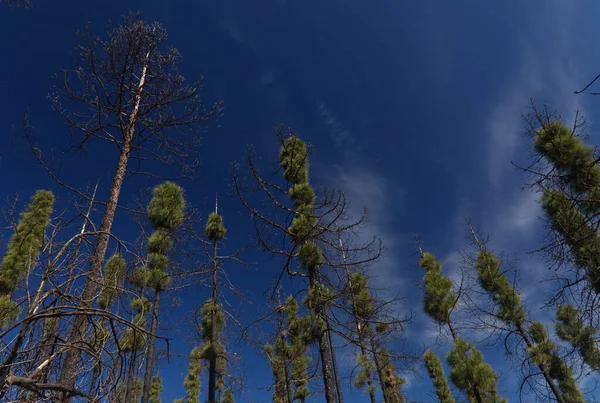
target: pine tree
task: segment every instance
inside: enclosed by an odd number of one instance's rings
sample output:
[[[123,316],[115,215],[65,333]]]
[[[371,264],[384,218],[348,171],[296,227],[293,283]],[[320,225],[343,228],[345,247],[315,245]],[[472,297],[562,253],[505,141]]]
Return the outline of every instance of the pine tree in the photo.
[[[528,330],[531,337],[536,344],[528,349],[534,362],[538,365],[546,365],[549,369],[550,377],[558,382],[558,386],[562,395],[562,401],[570,403],[586,403],[582,395],[577,384],[573,378],[572,371],[570,367],[563,361],[557,352],[556,345],[550,340],[545,326],[539,322],[532,322]]]
[[[136,313],[133,319],[132,324],[136,327],[127,327],[119,341],[120,349],[129,354],[128,369],[126,377],[126,382],[124,390],[124,401],[131,401],[135,397],[140,397],[143,385],[143,381],[139,381],[139,393],[137,392],[138,386],[138,378],[134,377],[135,366],[139,357],[138,353],[144,349],[146,345],[145,336],[143,332],[137,329],[145,329],[147,324],[146,316],[150,310],[150,302],[142,297],[131,299],[130,306]]]
[[[451,392],[446,378],[444,372],[442,364],[438,356],[430,349],[425,352],[423,357],[430,377],[436,390],[436,395],[440,403],[454,403],[455,401],[451,394]]]
[[[205,321],[203,317],[203,338],[206,342],[202,348],[209,363],[208,403],[216,403],[216,390],[223,390],[223,383],[225,359],[222,355],[225,351],[220,340],[220,334],[225,324],[222,307],[217,300],[218,292],[219,265],[218,254],[218,242],[224,238],[226,231],[222,216],[216,211],[209,215],[204,231],[207,238],[212,243],[213,253],[212,259],[211,294],[211,298],[205,305],[203,313],[210,317]],[[218,371],[218,366],[221,367],[222,371]]]
[[[330,343],[328,337],[326,324],[327,308],[329,304],[330,292],[323,284],[319,283],[319,268],[322,262],[322,252],[313,239],[317,224],[317,219],[314,213],[315,192],[308,182],[308,153],[306,145],[302,140],[295,136],[290,136],[284,140],[280,152],[280,161],[285,178],[292,186],[289,191],[289,197],[294,203],[295,215],[287,231],[291,236],[297,248],[297,256],[300,264],[307,274],[309,281],[308,295],[305,302],[314,315],[314,335],[318,344],[326,399],[327,403],[335,403],[338,398],[334,376]]]
[[[348,275],[347,279],[350,292],[351,311],[354,319],[360,352],[358,362],[361,368],[355,380],[355,385],[360,388],[366,385],[371,401],[375,401],[375,386],[372,381],[373,370],[377,372],[380,386],[385,403],[400,403],[404,402],[400,387],[406,382],[398,375],[392,360],[392,356],[384,345],[379,335],[385,333],[387,329],[388,324],[377,320],[376,310],[367,279],[362,273],[353,273]]]
[[[477,273],[479,284],[490,296],[494,303],[494,315],[502,321],[523,340],[529,351],[533,351],[537,348],[526,329],[525,324],[527,317],[519,294],[503,272],[500,260],[480,242],[477,235],[471,225],[471,231],[479,250],[473,266]],[[559,402],[567,402],[567,395],[558,388],[554,382],[554,375],[557,371],[553,366],[560,368],[561,378],[558,383],[576,385],[575,380],[567,381],[565,377],[571,372],[563,370],[566,365],[556,354],[554,359],[544,361],[534,360],[545,379],[546,383]],[[578,394],[581,400],[581,392],[575,387],[569,386],[568,394],[572,397]]]
[[[122,24],[111,29],[107,40],[94,36],[89,29],[83,31],[84,44],[76,48],[74,69],[65,70],[58,81],[64,86],[50,96],[54,107],[63,117],[72,130],[74,138],[82,138],[77,149],[84,149],[96,140],[114,145],[118,155],[108,197],[98,231],[84,286],[78,305],[83,310],[93,307],[100,282],[102,269],[125,176],[129,172],[145,173],[136,163],[159,162],[171,165],[178,163],[184,175],[190,174],[198,163],[194,155],[199,138],[190,130],[204,123],[219,110],[219,105],[206,110],[199,100],[200,85],[187,85],[177,69],[180,58],[176,49],[163,47],[167,37],[166,30],[158,23],[147,24],[136,13],[124,17]],[[89,321],[84,315],[77,315],[66,343],[69,348],[63,361],[59,382],[65,389],[74,389],[79,371],[83,337]],[[81,114],[82,107],[91,113]],[[71,399],[65,394],[63,401]]]
[[[264,351],[268,358],[273,372],[274,384],[273,403],[286,403],[297,401],[304,403],[310,394],[308,383],[309,376],[307,368],[311,358],[307,356],[308,350],[308,341],[312,336],[312,322],[310,317],[298,317],[299,306],[296,300],[291,296],[278,308],[279,318],[279,333],[273,345],[268,344],[264,347]]]
[[[148,206],[148,214],[154,231],[148,240],[147,247],[148,251],[147,276],[146,286],[154,291],[154,295],[150,328],[151,335],[155,335],[158,327],[161,292],[168,286],[170,279],[168,272],[169,259],[166,254],[173,244],[171,235],[181,224],[184,219],[185,202],[182,188],[171,182],[166,182],[154,188],[152,198]],[[142,397],[142,403],[149,403],[154,355],[155,337],[150,335],[149,339],[144,377],[144,387]]]
[[[31,202],[21,216],[15,232],[9,241],[7,251],[3,258],[0,268],[0,329],[17,319],[19,312],[17,305],[12,299],[12,295],[21,279],[28,274],[33,267],[43,245],[46,229],[49,224],[54,200],[54,195],[50,191],[39,190],[32,197]],[[25,340],[27,330],[27,326],[22,326],[14,342],[9,355],[0,367],[0,383],[4,384],[18,355],[20,349]],[[29,308],[29,315],[36,308],[41,298],[41,292],[43,288],[44,279],[34,299],[33,303]],[[0,399],[6,392],[6,388],[0,392]]]
[[[17,306],[11,297],[19,282],[33,267],[44,241],[44,234],[49,223],[55,196],[50,191],[39,190],[33,195],[30,203],[22,214],[15,232],[9,241],[7,251],[4,256],[0,268],[0,329],[16,319],[19,313]]]
[[[458,336],[451,318],[452,312],[458,299],[452,290],[452,281],[442,273],[442,265],[435,258],[434,254],[421,252],[420,266],[426,270],[424,278],[425,291],[424,298],[424,307],[427,314],[438,323],[449,328],[454,341],[453,349],[447,354],[447,360],[451,368],[450,379],[467,397],[470,402],[477,403],[489,402],[498,403],[506,402],[506,400],[500,397],[495,389],[498,378],[491,367],[483,361],[483,355],[473,346]]]
[[[564,304],[557,307],[556,316],[557,321],[556,326],[557,335],[563,340],[571,344],[574,349],[578,349],[584,363],[596,372],[600,372],[600,350],[596,344],[595,336],[596,332],[595,328],[591,326],[585,326],[579,317],[579,313],[576,308],[569,304]]]

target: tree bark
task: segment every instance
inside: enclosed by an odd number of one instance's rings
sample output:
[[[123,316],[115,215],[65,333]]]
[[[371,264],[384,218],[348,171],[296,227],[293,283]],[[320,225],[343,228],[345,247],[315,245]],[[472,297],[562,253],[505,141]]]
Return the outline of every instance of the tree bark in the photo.
[[[327,332],[328,340],[330,348],[332,363],[332,367],[335,380],[337,396],[338,403],[343,403],[343,396],[340,383],[339,375],[337,367],[337,363],[335,351],[335,347],[333,341],[332,335],[330,329],[329,320],[327,312],[325,312],[325,321],[327,329],[326,332]]]
[[[138,117],[143,87],[145,82],[150,51],[148,51],[136,92],[134,105],[129,116],[128,125],[125,132],[118,162],[111,186],[109,196],[100,226],[95,248],[92,256],[86,279],[84,290],[81,296],[80,307],[84,309],[91,308],[95,299],[102,275],[102,267],[108,246],[112,225],[114,221],[115,214],[126,171],[135,131],[135,127]],[[59,380],[60,385],[68,389],[74,389],[78,372],[78,366],[81,355],[81,348],[72,348],[67,350]],[[84,315],[77,315],[74,320],[73,327],[66,345],[81,346],[85,334],[87,319]],[[65,393],[62,399],[65,403],[70,400],[69,394]]]
[[[331,358],[331,352],[327,337],[327,329],[324,329],[318,336],[318,340],[319,354],[321,359],[322,377],[323,375],[324,388],[326,403],[336,403],[337,400]],[[320,318],[325,321],[324,310],[322,307],[312,307],[309,302],[309,308],[314,311],[316,320]],[[317,269],[313,267],[309,271],[309,283],[312,288],[317,286],[315,275]]]
[[[159,309],[160,299],[160,290],[156,290],[152,316],[151,327],[151,333],[149,336],[149,341],[146,360],[145,368],[143,389],[142,398],[142,403],[147,403],[149,402],[152,373],[153,360],[154,356],[155,339],[153,335],[157,334],[158,320]]]
[[[131,399],[131,392],[133,388],[134,376],[135,363],[137,359],[137,350],[133,349],[131,352],[129,366],[127,376],[127,380],[123,403],[129,403]],[[133,341],[134,346],[136,338],[134,334]]]

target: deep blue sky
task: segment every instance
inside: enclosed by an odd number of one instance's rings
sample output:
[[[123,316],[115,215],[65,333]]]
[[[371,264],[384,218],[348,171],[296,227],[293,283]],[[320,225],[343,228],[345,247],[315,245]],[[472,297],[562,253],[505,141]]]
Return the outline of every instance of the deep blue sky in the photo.
[[[466,213],[490,235],[498,249],[519,253],[524,287],[535,284],[545,273],[540,260],[523,254],[539,245],[540,231],[535,195],[518,190],[523,183],[509,161],[524,161],[528,149],[520,118],[531,96],[570,116],[576,107],[584,108],[593,134],[596,100],[589,96],[572,94],[600,69],[600,52],[595,42],[600,5],[592,1],[436,1],[420,2],[335,0],[317,1],[266,0],[258,2],[234,1],[50,1],[34,0],[32,10],[0,8],[0,132],[5,140],[0,147],[0,169],[3,173],[2,199],[18,192],[25,198],[38,187],[53,185],[29,155],[19,150],[11,135],[20,128],[20,116],[27,105],[43,146],[63,150],[67,135],[62,120],[52,113],[45,97],[52,84],[51,75],[69,64],[69,54],[77,42],[75,31],[88,20],[101,34],[108,19],[118,20],[128,10],[141,10],[145,19],[161,21],[169,33],[169,43],[179,49],[183,57],[182,72],[191,79],[204,74],[206,102],[225,101],[225,116],[208,130],[202,150],[203,166],[197,182],[185,184],[189,202],[208,210],[216,192],[226,195],[232,160],[243,158],[246,146],[252,143],[260,154],[270,159],[278,149],[272,132],[276,123],[289,124],[314,146],[313,175],[316,183],[344,188],[357,208],[368,207],[372,217],[364,235],[381,235],[389,250],[387,258],[375,268],[380,284],[407,295],[407,306],[420,310],[420,298],[411,291],[420,276],[411,234],[422,233],[425,246],[440,257],[452,273],[457,274],[457,250],[464,246],[461,219]],[[64,157],[61,169],[62,177],[79,186],[100,178],[103,193],[107,191],[110,173],[103,156],[91,151],[86,157]],[[250,295],[260,296],[263,285],[272,275],[267,266],[234,274],[234,279],[244,283]],[[248,383],[264,387],[271,375],[263,360],[252,356],[243,362],[249,369]],[[161,373],[168,381],[167,402],[182,394],[181,375],[186,367],[171,365]],[[408,331],[409,340],[432,340],[435,329],[422,317]],[[429,380],[413,380],[406,391],[411,399],[429,401]],[[239,202],[223,199],[221,211],[238,221]],[[266,401],[267,392],[252,390],[238,401]],[[500,386],[513,401],[514,378],[506,374]],[[535,317],[540,293],[526,294]],[[488,359],[501,363],[502,356],[487,350]],[[181,343],[176,350],[184,354],[192,346]],[[345,398],[350,403],[364,400],[360,395]],[[193,291],[185,301],[202,300]]]

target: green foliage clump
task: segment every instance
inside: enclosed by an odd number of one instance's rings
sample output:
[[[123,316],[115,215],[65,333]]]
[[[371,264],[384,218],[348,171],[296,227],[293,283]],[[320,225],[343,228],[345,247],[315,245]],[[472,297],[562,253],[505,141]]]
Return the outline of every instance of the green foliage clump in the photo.
[[[581,139],[573,135],[571,128],[565,126],[558,120],[547,125],[537,132],[537,136],[534,141],[534,146],[535,150],[547,158],[557,170],[563,181],[568,185],[576,192],[582,194],[587,194],[592,198],[597,200],[600,195],[600,167],[598,167],[595,154],[593,147],[587,146],[583,143]]]
[[[141,297],[142,298],[135,298],[130,301],[130,307],[135,311],[142,314],[146,314],[150,311],[151,307],[151,303],[145,298]]]
[[[354,304],[355,316],[356,314],[360,320],[368,320],[375,312],[375,308],[372,301],[372,298],[367,278],[360,273],[352,273],[350,276],[351,285],[350,290],[350,294]]]
[[[135,283],[140,285],[149,287],[157,292],[164,290],[170,284],[170,277],[167,273],[169,262],[166,252],[174,245],[170,235],[182,222],[184,218],[185,201],[183,197],[183,189],[170,181],[154,187],[153,196],[148,206],[148,211],[154,231],[148,241],[147,247],[148,251],[147,266],[139,270],[135,277]]]
[[[223,399],[222,397],[221,403],[234,403],[234,401],[233,392],[230,390],[232,389],[226,388],[223,394]]]
[[[126,266],[125,261],[120,254],[115,254],[110,257],[106,265],[104,276],[102,280],[100,295],[98,299],[98,303],[101,309],[108,309],[114,300],[114,298],[118,295],[120,286],[124,275]]]
[[[478,274],[478,280],[483,289],[490,293],[499,307],[498,315],[501,319],[509,322],[517,326],[521,325],[525,320],[526,314],[521,302],[520,296],[509,281],[501,271],[501,264],[499,259],[491,252],[481,252],[478,255],[474,266]]]
[[[369,382],[370,374],[374,372],[376,368],[373,362],[364,354],[360,353],[358,356],[357,363],[360,368],[355,377],[354,384],[358,389],[362,389],[367,386]],[[366,391],[366,393],[372,393],[375,391],[375,387],[372,383]]]
[[[135,286],[142,288],[147,286],[149,272],[146,266],[139,266],[134,268],[131,272],[129,276],[129,281]]]
[[[149,253],[163,254],[173,246],[173,241],[170,236],[168,232],[158,227],[153,233],[148,240],[147,248]]]
[[[385,347],[379,347],[375,353],[379,367],[379,375],[381,387],[386,401],[390,403],[404,403],[405,399],[401,392],[401,386],[405,384],[406,380],[398,375],[390,353]]]
[[[451,394],[450,390],[444,371],[442,364],[438,356],[431,350],[427,350],[423,356],[428,373],[436,390],[436,395],[440,403],[454,403],[455,401]]]
[[[499,403],[505,403],[506,399],[501,398],[498,394],[496,389],[496,385],[498,378],[491,367],[483,361],[483,354],[469,343],[462,339],[458,338],[454,342],[454,348],[447,354],[447,360],[451,368],[450,375],[451,381],[460,389],[465,393],[470,402],[474,403],[480,401]]]
[[[578,350],[585,364],[596,371],[600,371],[600,349],[596,346],[595,336],[596,332],[593,326],[585,326],[578,316],[578,312],[576,308],[569,304],[564,304],[557,307],[556,321],[556,331],[558,336],[563,340],[569,343]]]
[[[578,386],[573,377],[571,368],[562,360],[557,351],[555,344],[550,340],[545,326],[539,322],[532,322],[528,330],[531,337],[536,344],[529,349],[530,354],[535,363],[539,365],[544,365],[548,367],[550,377],[558,382],[559,388],[565,401],[575,403],[584,403],[585,401]]]
[[[30,203],[21,215],[15,232],[9,241],[7,251],[2,260],[0,268],[0,294],[8,295],[14,291],[19,281],[33,266],[42,246],[45,231],[50,221],[50,217],[54,201],[54,197],[51,192],[43,190],[38,190],[33,196]],[[6,322],[6,317],[0,317],[0,321]]]
[[[297,183],[291,187],[289,191],[289,198],[293,201],[298,205],[311,205],[314,203],[316,195],[312,187],[307,183]]]
[[[332,301],[333,295],[330,289],[323,284],[319,283],[315,283],[317,284],[310,285],[308,291],[305,301],[312,309],[317,310],[321,310],[330,305],[331,305]]]
[[[140,399],[143,387],[143,380],[137,377],[133,379],[132,385],[132,389],[130,393],[131,400],[131,403],[137,403]]]
[[[560,234],[570,249],[573,255],[575,264],[586,271],[586,275],[589,281],[597,293],[600,293],[600,236],[595,228],[591,226],[586,218],[568,198],[559,190],[545,190],[542,197],[542,206],[550,220],[553,230]]]
[[[433,254],[426,252],[422,256],[418,264],[427,271],[424,277],[425,292],[424,295],[424,305],[426,313],[437,322],[444,324],[448,322],[451,310],[456,302],[456,296],[452,290],[452,281],[441,272],[442,267]]]
[[[152,269],[147,274],[147,283],[146,281],[147,286],[155,290],[161,291],[167,288],[170,283],[171,278],[165,271],[158,269]]]
[[[150,389],[149,394],[149,403],[161,403],[161,400],[160,395],[163,389],[162,382],[161,378],[158,376],[153,376],[151,379]]]
[[[223,217],[217,213],[213,212],[209,216],[204,230],[205,234],[209,240],[214,241],[218,241],[222,239],[226,233],[226,229],[223,222]]]
[[[183,197],[183,191],[181,187],[171,182],[166,182],[155,187],[153,191],[153,197],[148,206],[148,213],[153,226],[156,229],[160,228],[169,231],[175,230],[183,221],[184,217],[185,201]]]
[[[320,248],[313,242],[308,241],[304,243],[299,247],[298,252],[298,258],[300,262],[301,266],[307,270],[310,270],[315,267],[322,263],[322,254]]]
[[[269,359],[274,379],[274,387],[273,402],[287,403],[290,395],[296,400],[304,402],[310,394],[307,369],[311,358],[306,356],[308,349],[307,340],[311,331],[311,321],[309,317],[298,317],[298,302],[290,296],[280,312],[282,319],[287,325],[285,329],[280,329],[281,335],[277,337],[273,346],[268,343],[263,350]],[[290,389],[288,391],[288,380]]]
[[[200,381],[201,361],[202,357],[201,350],[196,346],[192,351],[190,355],[190,359],[188,373],[184,380],[184,385],[186,392],[186,403],[197,403],[200,395]]]
[[[287,181],[293,183],[304,183],[308,182],[308,154],[305,142],[295,136],[291,136],[284,140],[283,144],[280,150],[280,163],[284,170],[284,176]]]
[[[294,241],[299,244],[303,243],[310,239],[314,233],[317,223],[317,218],[312,214],[312,207],[309,212],[305,212],[298,210],[288,230],[293,237]]]
[[[138,351],[142,350],[145,346],[145,340],[144,333],[138,330],[131,327],[128,327],[119,341],[120,348],[125,351]],[[140,313],[134,317],[133,324],[138,328],[145,328],[147,323],[146,318]]]
[[[150,272],[156,270],[161,271],[165,271],[168,266],[168,258],[166,255],[159,253],[149,253],[148,258],[148,268]]]
[[[200,327],[200,330],[204,341],[210,341],[212,332],[213,322],[213,316],[212,314],[214,310],[215,323],[217,335],[220,333],[225,326],[225,318],[220,304],[216,303],[211,299],[208,299],[203,305],[201,310],[202,320]]]
[[[3,328],[7,326],[15,320],[16,320],[19,314],[19,310],[16,303],[7,295],[0,295],[0,328]]]

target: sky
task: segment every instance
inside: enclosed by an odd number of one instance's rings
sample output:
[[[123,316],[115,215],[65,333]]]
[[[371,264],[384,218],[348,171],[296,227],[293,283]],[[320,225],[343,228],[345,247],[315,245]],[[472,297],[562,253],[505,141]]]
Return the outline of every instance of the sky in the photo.
[[[525,253],[541,246],[542,229],[536,194],[521,189],[526,180],[510,163],[526,163],[529,147],[521,115],[527,112],[530,97],[570,118],[578,108],[584,111],[592,138],[596,142],[595,108],[599,98],[573,94],[599,72],[600,52],[594,41],[600,4],[590,0],[571,2],[556,0],[484,2],[474,0],[407,2],[384,0],[369,3],[355,0],[304,1],[270,0],[251,2],[238,0],[104,1],[34,1],[32,10],[0,8],[0,169],[3,173],[2,200],[18,194],[25,200],[38,187],[57,188],[14,136],[20,133],[20,119],[27,106],[42,146],[55,152],[61,178],[79,187],[100,179],[100,195],[108,193],[112,162],[93,150],[85,155],[60,154],[68,139],[67,129],[46,100],[54,73],[69,65],[71,51],[77,43],[76,30],[89,20],[97,33],[102,35],[107,19],[117,20],[129,10],[141,10],[144,19],[161,22],[169,33],[169,44],[178,48],[183,57],[181,72],[189,78],[204,76],[206,103],[224,100],[224,116],[208,128],[201,150],[202,166],[196,181],[183,184],[188,202],[210,212],[215,193],[220,195],[220,211],[230,223],[230,242],[243,244],[247,231],[242,207],[229,192],[232,160],[242,160],[249,143],[264,158],[275,158],[278,145],[272,131],[277,123],[287,124],[313,145],[312,182],[343,189],[352,201],[354,213],[367,206],[371,216],[362,236],[379,235],[389,251],[373,270],[374,282],[384,293],[406,295],[404,309],[420,312],[421,300],[415,289],[423,274],[416,264],[418,258],[412,235],[421,234],[424,247],[437,255],[452,278],[459,276],[458,251],[465,247],[463,218],[468,216],[490,236],[493,249],[516,255],[520,281],[532,317],[550,320],[539,308],[546,290],[539,282],[549,274],[539,256]],[[232,279],[245,287],[250,297],[260,297],[273,272],[267,261],[263,261],[233,270]],[[248,357],[243,359],[248,385],[267,386],[271,375],[265,360],[243,345]],[[499,388],[510,401],[517,401],[516,381],[499,349],[483,349],[487,359],[504,369]],[[164,402],[183,395],[182,378],[188,364],[177,359],[163,371],[167,387]],[[407,330],[407,340],[434,341],[437,330],[423,314]],[[405,391],[412,401],[432,401],[429,380],[412,377]],[[256,388],[243,392],[239,401],[267,402],[270,392]],[[204,298],[201,290],[190,290],[183,299],[186,306]],[[184,354],[192,345],[182,337],[176,351]],[[133,177],[126,184],[126,189],[149,184]],[[348,403],[364,401],[364,395],[345,396]],[[435,350],[443,354],[449,348],[442,342]]]

